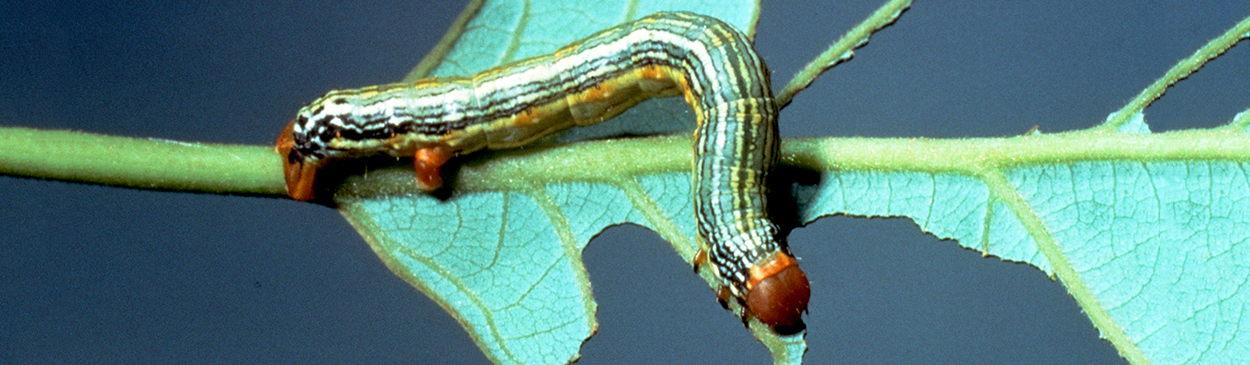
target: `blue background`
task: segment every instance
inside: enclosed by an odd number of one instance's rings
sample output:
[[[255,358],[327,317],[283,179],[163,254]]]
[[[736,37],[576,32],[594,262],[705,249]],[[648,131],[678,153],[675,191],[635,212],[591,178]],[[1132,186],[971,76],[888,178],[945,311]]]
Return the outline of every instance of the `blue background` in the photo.
[[[0,340],[0,363],[483,363],[487,361],[456,323],[425,297],[388,271],[346,222],[331,209],[283,200],[144,191],[0,177]],[[269,145],[297,108],[328,90],[396,81],[442,36],[462,4],[384,1],[356,5],[329,1],[185,2],[28,1],[0,5],[0,124],[191,141]],[[1250,3],[1178,1],[1010,2],[988,1],[918,2],[848,63],[829,71],[781,113],[784,136],[960,137],[1016,135],[1038,124],[1044,133],[1084,128],[1100,122],[1168,68],[1250,13]],[[1109,343],[1102,341],[1061,285],[1030,266],[1000,261],[922,233],[909,220],[833,217],[794,231],[790,240],[814,286],[809,325],[809,363],[1123,363]],[[768,354],[656,234],[628,225],[609,229],[589,245],[584,256],[599,304],[600,332],[583,346],[581,363],[768,363]],[[831,41],[868,15],[879,1],[800,4],[765,1],[755,44],[774,72],[775,89]],[[1250,48],[1243,44],[1178,86],[1146,111],[1153,131],[1217,126],[1250,105]]]

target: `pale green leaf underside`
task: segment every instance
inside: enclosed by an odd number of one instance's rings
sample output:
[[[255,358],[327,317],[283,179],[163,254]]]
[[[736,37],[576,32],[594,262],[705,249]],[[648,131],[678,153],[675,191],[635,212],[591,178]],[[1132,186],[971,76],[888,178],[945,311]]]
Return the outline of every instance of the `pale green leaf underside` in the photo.
[[[471,75],[491,67],[527,58],[548,54],[559,48],[601,30],[660,11],[689,11],[715,17],[748,32],[753,30],[758,17],[758,4],[754,1],[736,1],[730,2],[698,0],[665,1],[661,0],[645,0],[623,1],[608,0],[567,2],[559,1],[486,1],[471,20],[465,25],[464,32],[437,66],[427,76],[443,77]]]
[[[1113,130],[989,139],[939,140],[913,139],[854,139],[787,140],[783,145],[786,167],[775,174],[796,200],[802,223],[832,214],[911,217],[924,231],[1006,260],[1027,262],[1061,279],[1097,327],[1129,358],[1159,363],[1234,362],[1250,359],[1250,293],[1242,289],[1250,278],[1250,137],[1244,115],[1225,128],[1152,134],[1141,115]],[[579,253],[592,237],[611,224],[634,223],[657,231],[689,262],[696,253],[689,185],[690,139],[683,136],[578,143],[476,155],[459,169],[452,197],[436,198],[414,189],[410,167],[385,168],[347,179],[336,198],[345,216],[359,229],[390,268],[430,296],[459,320],[487,355],[499,363],[561,363],[576,359],[579,346],[596,329],[595,306]],[[478,17],[466,29],[484,28],[481,41],[466,35],[467,51],[452,50],[448,67],[435,74],[468,74],[492,65],[543,53],[604,27],[653,12],[633,4],[608,15],[586,15],[587,11],[487,4]],[[519,42],[508,29],[534,32],[543,13],[603,20],[583,33],[541,42]],[[780,363],[798,363],[805,348],[801,335],[779,338],[752,326]],[[501,54],[472,54],[502,40],[511,46]],[[691,119],[669,106],[659,108],[673,118]],[[480,65],[459,60],[479,59],[493,60]]]
[[[1066,269],[1074,275],[1064,282],[1100,328],[1121,331],[1130,341],[1116,346],[1138,350],[1159,364],[1203,358],[1234,359],[1245,354],[1247,317],[1242,315],[1250,298],[1241,288],[1250,275],[1250,225],[1246,224],[1250,206],[1250,133],[1221,130],[1202,130],[1147,134],[1085,132],[992,139],[937,140],[917,139],[835,139],[787,140],[783,147],[787,166],[777,174],[796,199],[803,222],[833,214],[910,217],[927,232],[1007,260],[1028,262],[1056,276]],[[523,294],[569,282],[553,273],[584,277],[576,258],[588,239],[607,225],[629,222],[655,229],[688,260],[695,250],[689,198],[689,137],[661,137],[580,143],[565,147],[525,150],[482,157],[460,168],[457,194],[444,202],[412,189],[411,172],[402,167],[372,171],[369,178],[351,178],[339,194],[390,198],[349,199],[346,209],[382,213],[402,209],[393,222],[357,221],[359,225],[393,225],[392,235],[410,235],[390,253],[422,265],[408,266],[418,275],[433,275],[425,284],[444,282],[468,291],[460,281],[486,274],[495,286],[523,262],[543,269],[524,286]],[[569,312],[593,309],[588,296],[562,304],[543,302],[544,311],[561,304]],[[517,243],[533,246],[519,257],[497,254]],[[482,311],[490,305],[457,301],[453,295],[449,305]],[[397,200],[420,208],[397,208]],[[481,257],[464,262],[473,250]],[[539,232],[521,227],[543,226]],[[503,306],[526,307],[512,301]],[[555,327],[571,325],[557,320]]]
[[[385,262],[451,311],[496,360],[506,363],[559,363],[568,361],[595,329],[595,306],[580,254],[589,241],[606,227],[630,222],[660,232],[689,263],[697,250],[690,193],[689,154],[682,161],[629,158],[639,149],[689,149],[689,138],[649,138],[615,143],[608,141],[574,145],[578,153],[564,154],[562,148],[542,150],[508,163],[517,170],[488,162],[484,165],[470,163],[462,168],[455,195],[445,200],[411,190],[411,172],[401,167],[372,172],[370,179],[351,178],[340,192],[341,211],[362,231],[374,236],[369,239]],[[783,363],[799,363],[805,347],[800,335],[787,337],[763,336]],[[579,170],[561,183],[535,171],[549,168]],[[507,184],[489,188],[480,184]],[[515,179],[501,176],[516,172]],[[769,334],[763,327],[755,332]]]
[[[1070,294],[1097,307],[1084,309],[1101,328],[1120,327],[1131,343],[1117,343],[1118,348],[1136,347],[1154,363],[1216,362],[1246,358],[1250,337],[1243,329],[1250,327],[1249,293],[1242,289],[1250,275],[1250,167],[1245,160],[1198,159],[1148,162],[1144,159],[1129,158],[1108,160],[1019,166],[1000,169],[1003,180],[956,173],[864,171],[835,171],[823,173],[817,184],[797,190],[804,222],[829,214],[909,217],[928,233],[1004,259],[1027,262],[1054,276],[1057,265],[1076,273],[1076,281],[1068,283]],[[1014,211],[1009,200],[1022,201],[1026,210]],[[1040,227],[1029,227],[1025,220],[1039,220]],[[1105,319],[1093,316],[1098,309],[1107,312]]]

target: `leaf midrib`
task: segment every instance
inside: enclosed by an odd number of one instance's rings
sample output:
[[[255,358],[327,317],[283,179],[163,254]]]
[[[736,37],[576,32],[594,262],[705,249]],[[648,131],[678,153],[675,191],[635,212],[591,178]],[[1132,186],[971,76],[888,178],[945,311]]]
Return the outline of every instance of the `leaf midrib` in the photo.
[[[808,138],[786,139],[781,147],[783,165],[820,171],[837,170],[892,172],[950,173],[979,177],[1014,168],[1057,163],[1062,164],[1091,161],[1124,161],[1143,162],[1203,160],[1212,161],[1250,161],[1250,133],[1220,128],[1145,134],[1090,131],[994,138],[933,139],[925,138]],[[482,153],[469,156],[459,166],[455,192],[493,191],[522,191],[534,186],[571,181],[616,183],[624,176],[638,176],[662,173],[684,173],[690,168],[692,139],[687,135],[582,142],[567,145]],[[349,177],[341,193],[351,196],[385,193],[420,193],[413,185],[411,167],[401,165],[370,172],[368,182],[357,176]]]

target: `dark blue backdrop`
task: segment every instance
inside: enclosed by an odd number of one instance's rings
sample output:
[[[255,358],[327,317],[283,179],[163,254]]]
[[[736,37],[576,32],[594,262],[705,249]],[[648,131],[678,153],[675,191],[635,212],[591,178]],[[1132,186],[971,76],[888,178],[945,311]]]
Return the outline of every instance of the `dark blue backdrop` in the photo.
[[[486,360],[447,314],[384,268],[364,242],[332,209],[282,200],[142,191],[0,177],[0,342],[0,363],[482,363]],[[297,108],[325,91],[398,80],[433,45],[460,9],[460,4],[390,1],[359,5],[328,1],[195,2],[29,1],[0,5],[0,124],[181,140],[268,145]],[[1036,124],[1049,133],[1097,124],[1173,64],[1250,12],[1250,5],[1151,1],[1074,5],[1069,2],[921,1],[846,64],[826,74],[781,114],[785,136],[1002,136],[1023,133]],[[826,218],[793,233],[791,241],[814,285],[808,336],[810,363],[1123,363],[1058,284],[1030,266],[1004,262],[923,234],[907,219]],[[586,248],[585,258],[599,303],[600,333],[583,347],[583,363],[768,363],[768,353],[716,304],[712,294],[656,235],[635,226],[609,229]],[[869,14],[879,1],[848,1],[799,5],[765,2],[756,43],[780,85],[829,42]],[[1242,45],[1177,87],[1146,112],[1154,131],[1218,125],[1250,105],[1247,47]]]

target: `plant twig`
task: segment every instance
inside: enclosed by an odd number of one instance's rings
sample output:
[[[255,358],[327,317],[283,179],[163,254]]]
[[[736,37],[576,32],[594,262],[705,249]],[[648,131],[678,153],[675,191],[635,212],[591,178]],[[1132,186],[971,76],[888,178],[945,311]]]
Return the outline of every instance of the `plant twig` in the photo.
[[[1205,63],[1219,56],[1241,40],[1250,37],[1250,17],[1246,17],[1219,37],[1212,40],[1189,57],[1180,61],[1170,69],[1160,78],[1141,92],[1125,106],[1109,116],[1105,122],[1092,129],[1105,131],[1117,129],[1130,121],[1134,115],[1139,113],[1165,93],[1167,88],[1192,74],[1205,65]]]
[[[809,86],[822,72],[842,62],[849,60],[853,55],[853,50],[866,44],[870,35],[876,31],[894,22],[911,4],[911,0],[892,0],[880,7],[868,18],[842,36],[839,40],[830,45],[824,52],[810,62],[792,78],[778,94],[776,98],[778,105],[783,107],[789,104],[795,94]]]
[[[69,131],[5,127],[0,127],[0,174],[5,175],[145,189],[285,197],[281,160],[271,148],[255,146],[178,142],[169,140],[120,137]]]

